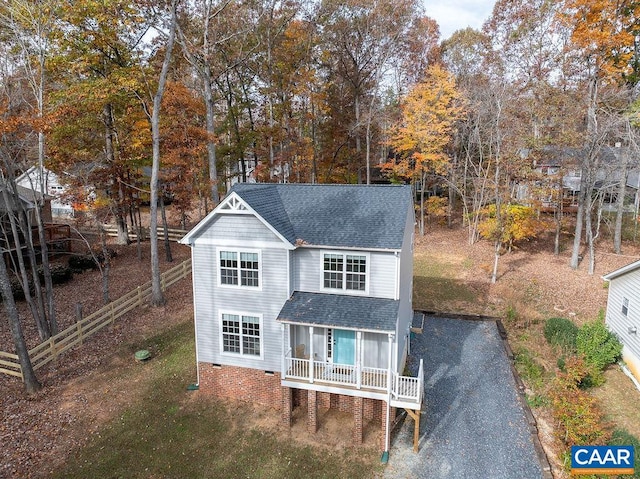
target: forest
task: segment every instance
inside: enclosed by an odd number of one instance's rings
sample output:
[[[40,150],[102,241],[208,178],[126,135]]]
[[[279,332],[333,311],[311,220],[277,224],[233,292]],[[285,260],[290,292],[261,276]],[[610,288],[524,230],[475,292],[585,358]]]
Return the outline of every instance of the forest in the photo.
[[[571,266],[577,269],[585,245],[591,273],[594,269],[594,248],[603,227],[610,228],[614,251],[621,253],[624,223],[637,224],[639,175],[638,146],[639,3],[631,0],[498,0],[482,30],[463,29],[445,40],[419,0],[126,0],[7,0],[0,5],[0,206],[4,254],[0,263],[0,290],[21,359],[20,324],[12,304],[10,277],[15,274],[30,298],[28,278],[41,262],[45,284],[34,293],[30,306],[43,341],[57,331],[41,197],[32,196],[34,211],[27,211],[15,179],[32,167],[54,171],[65,184],[64,198],[85,221],[99,226],[110,221],[118,227],[118,242],[128,242],[128,231],[140,231],[140,205],[149,205],[154,304],[163,304],[157,265],[157,213],[169,198],[185,227],[211,211],[234,182],[377,183],[410,183],[415,187],[418,228],[423,235],[427,218],[458,219],[468,228],[469,243],[484,238],[495,243],[494,282],[500,255],[521,241],[548,229],[555,233],[557,252],[561,233],[571,227],[573,239]],[[28,391],[39,388],[35,376],[29,380],[28,354],[22,365]],[[27,259],[10,255],[9,237],[28,252]],[[42,174],[33,189],[46,192]],[[31,231],[37,231],[40,247],[34,248]]]

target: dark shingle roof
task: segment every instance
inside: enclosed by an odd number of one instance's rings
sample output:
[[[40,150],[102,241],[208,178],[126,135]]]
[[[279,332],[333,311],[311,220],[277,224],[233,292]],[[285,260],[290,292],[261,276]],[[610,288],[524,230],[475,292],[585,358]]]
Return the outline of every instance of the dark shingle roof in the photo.
[[[399,300],[333,294],[300,292],[296,291],[285,304],[277,317],[278,321],[302,324],[341,328],[391,332],[395,331],[396,321],[398,316]]]
[[[412,207],[411,189],[407,186],[377,185],[321,185],[299,184],[244,184],[235,184],[231,191],[236,193],[242,198],[262,217],[292,244],[300,243],[314,245],[344,247],[393,249],[401,249],[407,213]]]

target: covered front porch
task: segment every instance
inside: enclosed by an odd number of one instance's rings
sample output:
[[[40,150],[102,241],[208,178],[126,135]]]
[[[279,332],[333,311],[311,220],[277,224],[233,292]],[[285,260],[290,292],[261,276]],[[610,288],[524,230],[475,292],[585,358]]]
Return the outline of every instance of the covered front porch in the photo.
[[[293,356],[294,352],[290,347],[283,357],[282,380],[282,385],[302,389],[313,389],[326,392],[348,394],[375,399],[386,400],[390,397],[390,406],[395,407],[420,410],[424,385],[423,365],[421,359],[418,377],[404,376],[388,369],[352,364],[329,363],[323,360],[301,359]]]
[[[282,352],[281,380],[283,386],[387,401],[393,407],[420,410],[424,383],[421,364],[417,377],[403,376],[401,372],[404,362],[404,351],[399,351],[396,335],[396,324],[398,312],[398,301],[388,299],[328,294],[295,292],[283,308],[278,318],[282,325]]]

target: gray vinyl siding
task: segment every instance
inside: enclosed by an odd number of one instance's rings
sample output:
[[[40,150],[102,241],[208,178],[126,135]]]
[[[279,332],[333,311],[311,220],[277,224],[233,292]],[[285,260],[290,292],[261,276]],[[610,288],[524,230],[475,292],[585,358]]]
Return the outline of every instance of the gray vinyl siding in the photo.
[[[397,351],[397,371],[403,371],[408,345],[411,324],[413,316],[412,300],[413,288],[413,249],[412,245],[415,228],[414,224],[415,220],[413,210],[409,210],[407,216],[402,251],[400,259],[399,296],[400,301],[398,322],[396,334],[398,346]]]
[[[288,297],[287,282],[287,253],[285,249],[266,248],[261,250],[261,275],[262,285],[261,290],[250,288],[227,288],[218,286],[216,252],[216,245],[200,245],[196,243],[192,252],[194,259],[194,287],[196,318],[196,327],[199,361],[274,371],[280,371],[282,348],[282,340],[281,325],[274,320]],[[247,356],[232,356],[220,353],[220,311],[262,315],[262,341],[263,359]]]
[[[388,336],[385,334],[367,333],[363,333],[363,367],[373,367],[386,369],[388,366],[388,356],[389,345]]]
[[[241,214],[227,214],[220,214],[214,217],[208,227],[202,230],[195,241],[202,239],[218,240],[222,239],[227,240],[237,240],[241,241],[245,240],[271,242],[279,242],[280,240],[274,233],[257,218],[253,215]]]
[[[321,287],[322,275],[321,264],[321,254],[325,251],[342,251],[338,249],[330,249],[324,250],[312,248],[299,248],[292,252],[293,260],[292,276],[293,280],[293,290],[308,292],[326,292]],[[364,250],[361,252],[369,254],[369,277],[369,289],[368,296],[382,298],[394,299],[396,287],[395,281],[396,273],[396,258],[393,252],[368,252]],[[347,254],[358,254],[358,252],[350,251],[343,251]],[[350,294],[347,290],[343,294]]]
[[[640,358],[640,269],[637,269],[615,278],[610,281],[606,317],[606,322],[612,332],[616,334],[620,340],[636,357]],[[627,316],[623,315],[622,311],[623,297],[629,300]],[[637,328],[637,333],[629,333],[629,327],[633,326]]]

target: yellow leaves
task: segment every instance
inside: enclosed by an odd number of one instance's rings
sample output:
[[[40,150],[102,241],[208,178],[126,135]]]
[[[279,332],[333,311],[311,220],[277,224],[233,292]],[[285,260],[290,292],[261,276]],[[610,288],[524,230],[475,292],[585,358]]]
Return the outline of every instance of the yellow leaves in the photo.
[[[542,228],[542,223],[537,218],[535,211],[531,207],[513,204],[503,205],[500,209],[500,215],[498,215],[496,205],[492,204],[483,209],[483,218],[478,227],[481,236],[486,239],[498,241],[503,244],[508,244],[510,249],[513,244],[526,239],[534,238]]]
[[[635,49],[635,38],[634,34],[636,20],[640,11],[640,7],[637,3],[630,0],[565,0],[565,12],[561,17],[572,29],[572,39],[575,44],[595,60],[599,72],[613,76],[629,73]]]
[[[461,115],[463,110],[460,94],[457,89],[452,75],[438,65],[433,65],[427,70],[425,80],[415,86],[407,96],[402,104],[402,110],[403,114],[401,123],[394,128],[390,142],[395,151],[403,157],[413,159],[413,174],[426,170],[441,172],[446,166],[448,160],[445,149],[450,140],[453,126],[455,122]]]

